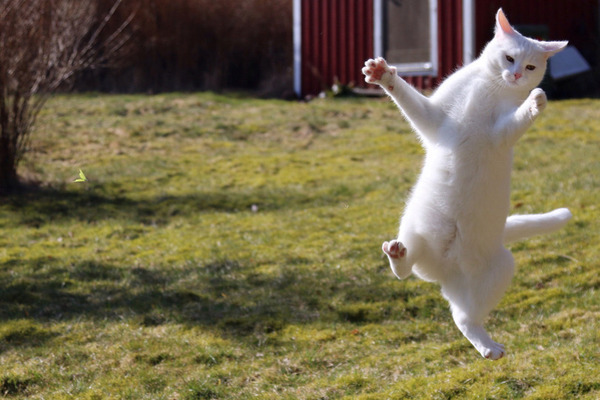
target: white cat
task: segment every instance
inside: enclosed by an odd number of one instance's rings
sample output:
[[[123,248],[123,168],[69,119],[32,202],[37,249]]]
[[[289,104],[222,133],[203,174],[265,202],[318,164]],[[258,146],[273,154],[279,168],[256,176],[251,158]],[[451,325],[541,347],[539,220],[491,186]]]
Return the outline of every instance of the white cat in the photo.
[[[538,41],[524,37],[512,28],[501,9],[497,12],[495,36],[487,45],[478,59],[449,76],[428,99],[398,76],[394,67],[389,67],[383,58],[367,61],[363,70],[367,82],[379,84],[395,102],[417,133],[426,151],[425,161],[422,172],[412,192],[401,221],[398,238],[384,243],[382,247],[396,276],[401,279],[413,272],[423,280],[440,282],[444,297],[449,301],[454,321],[462,333],[486,359],[500,359],[505,353],[504,346],[493,341],[483,327],[484,320],[499,301],[511,281],[514,270],[514,259],[503,244],[533,235],[551,232],[565,225],[571,217],[570,211],[564,207],[545,214],[507,216],[509,211],[511,171],[514,145],[548,103],[544,91],[536,87],[543,78],[548,58],[564,48],[568,42]]]

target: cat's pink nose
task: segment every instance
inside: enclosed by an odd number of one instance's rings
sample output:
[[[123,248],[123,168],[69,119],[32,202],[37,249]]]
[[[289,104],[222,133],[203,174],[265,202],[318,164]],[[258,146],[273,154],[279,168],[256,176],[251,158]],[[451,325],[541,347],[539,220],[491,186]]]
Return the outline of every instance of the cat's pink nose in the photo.
[[[514,74],[515,80],[517,80],[523,75],[520,73],[516,73]]]

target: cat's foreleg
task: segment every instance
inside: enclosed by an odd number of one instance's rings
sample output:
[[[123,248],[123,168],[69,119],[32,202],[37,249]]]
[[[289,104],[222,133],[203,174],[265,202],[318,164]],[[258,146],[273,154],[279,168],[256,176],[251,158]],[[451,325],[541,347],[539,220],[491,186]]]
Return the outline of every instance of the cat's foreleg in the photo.
[[[518,111],[523,115],[523,118],[528,118],[532,121],[536,119],[539,114],[544,110],[547,105],[547,97],[544,91],[540,88],[535,88],[530,94],[524,103],[520,106]]]
[[[425,134],[436,131],[441,123],[441,117],[438,109],[432,105],[430,100],[405,81],[398,75],[395,67],[389,66],[383,58],[380,57],[376,59],[370,59],[365,62],[365,67],[361,70],[365,76],[365,82],[373,84],[378,84],[394,101],[407,118],[420,133]]]
[[[547,98],[545,93],[541,88],[537,88],[531,91],[527,98],[515,111],[504,118],[500,118],[494,129],[498,137],[504,142],[511,146],[515,144],[519,139],[532,124],[533,122],[545,108],[547,104]]]

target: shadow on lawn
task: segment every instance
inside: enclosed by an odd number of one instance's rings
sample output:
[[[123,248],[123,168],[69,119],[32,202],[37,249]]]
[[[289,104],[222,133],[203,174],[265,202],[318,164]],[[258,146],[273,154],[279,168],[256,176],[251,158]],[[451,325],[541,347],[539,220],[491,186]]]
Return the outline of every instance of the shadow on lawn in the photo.
[[[407,299],[422,295],[402,285],[391,285],[387,262],[381,261],[381,270],[376,277],[354,277],[332,266],[310,265],[316,261],[293,258],[280,260],[276,268],[265,272],[251,261],[236,261],[225,259],[206,261],[190,261],[182,265],[137,266],[109,264],[90,259],[70,264],[59,257],[51,256],[25,260],[13,259],[0,264],[0,321],[32,320],[38,323],[75,319],[110,320],[126,319],[147,326],[177,323],[204,326],[223,334],[241,337],[264,334],[279,330],[290,324],[299,324],[317,320],[332,323],[344,321],[360,324],[415,317],[419,313],[445,313],[445,305],[436,300],[425,304],[405,305]],[[337,202],[350,194],[341,187],[331,192],[319,195],[303,195],[297,191],[245,193],[239,192],[209,193],[135,201],[125,197],[102,196],[94,193],[44,191],[9,200],[6,206],[16,218],[14,223],[41,226],[63,219],[92,222],[103,219],[133,220],[142,223],[165,223],[177,215],[189,216],[204,210],[226,212],[249,209],[256,199],[263,197],[268,200],[260,204],[261,209],[302,208]],[[34,330],[30,342],[34,344],[49,338]],[[0,353],[4,341],[0,335]]]
[[[129,220],[145,224],[161,224],[176,216],[189,216],[204,211],[223,212],[237,212],[250,211],[255,205],[264,211],[305,208],[339,203],[352,197],[351,191],[343,184],[320,192],[313,190],[306,191],[299,188],[263,188],[253,189],[247,188],[199,192],[177,196],[165,195],[148,198],[134,199],[121,194],[106,194],[104,189],[80,191],[39,190],[3,199],[12,213],[19,216],[23,225],[38,227],[46,223],[62,219],[74,219],[90,222],[106,219]]]
[[[427,311],[418,307],[412,309],[401,304],[420,294],[397,286],[383,285],[387,278],[375,283],[372,279],[349,283],[350,279],[334,268],[301,272],[291,261],[288,267],[273,275],[259,274],[254,267],[240,265],[237,261],[224,260],[202,265],[191,263],[185,266],[159,268],[121,267],[89,261],[67,266],[55,259],[38,259],[18,267],[23,273],[16,275],[11,273],[15,263],[8,262],[0,265],[0,320],[32,319],[39,322],[80,319],[115,320],[126,319],[147,326],[175,323],[202,325],[222,333],[240,337],[268,333],[279,330],[290,324],[300,324],[312,321],[366,323],[380,322],[386,319],[410,318]],[[445,306],[434,302],[429,309],[444,314]],[[394,309],[392,304],[400,304],[400,308]]]

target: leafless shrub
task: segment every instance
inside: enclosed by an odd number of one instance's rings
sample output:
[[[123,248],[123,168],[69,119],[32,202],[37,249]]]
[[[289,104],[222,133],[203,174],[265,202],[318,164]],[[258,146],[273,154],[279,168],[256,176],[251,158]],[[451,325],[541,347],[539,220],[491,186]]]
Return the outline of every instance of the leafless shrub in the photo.
[[[17,166],[26,150],[32,127],[40,110],[52,93],[62,86],[66,85],[77,72],[96,66],[105,60],[121,46],[125,38],[122,32],[129,20],[125,20],[120,26],[108,35],[103,31],[122,0],[116,0],[108,13],[102,18],[98,18],[94,2],[63,0],[0,0],[0,192],[4,193],[18,189]],[[98,37],[104,35],[100,43]]]

